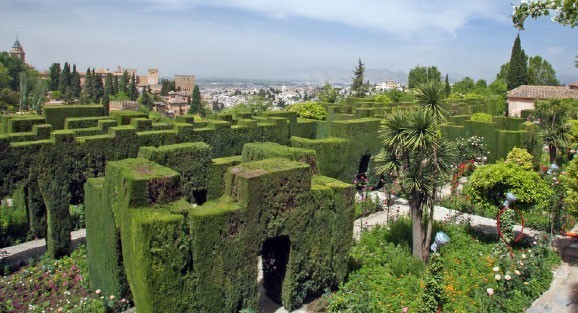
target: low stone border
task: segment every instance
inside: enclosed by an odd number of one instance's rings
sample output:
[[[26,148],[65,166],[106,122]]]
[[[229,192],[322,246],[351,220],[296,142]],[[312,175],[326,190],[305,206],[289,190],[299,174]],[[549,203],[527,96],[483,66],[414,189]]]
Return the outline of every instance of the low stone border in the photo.
[[[28,260],[33,259],[38,259],[46,252],[46,243],[45,239],[36,239],[38,240],[29,241],[15,246],[0,248],[0,251],[4,251],[8,254],[1,259],[1,263],[12,271],[16,270],[20,267],[28,263]],[[72,248],[75,249],[81,244],[86,244],[86,229],[81,229],[76,231],[71,232],[71,238]]]

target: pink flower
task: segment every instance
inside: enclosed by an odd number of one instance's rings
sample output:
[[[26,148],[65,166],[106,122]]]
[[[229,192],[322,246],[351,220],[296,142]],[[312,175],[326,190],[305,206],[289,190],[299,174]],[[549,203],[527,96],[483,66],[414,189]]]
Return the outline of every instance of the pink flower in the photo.
[[[99,289],[98,289],[95,291],[97,295],[101,294],[101,290]]]
[[[402,312],[407,313],[409,309],[407,308],[409,307],[403,307]]]
[[[489,296],[493,296],[494,295],[494,291],[493,288],[487,288],[487,292]]]

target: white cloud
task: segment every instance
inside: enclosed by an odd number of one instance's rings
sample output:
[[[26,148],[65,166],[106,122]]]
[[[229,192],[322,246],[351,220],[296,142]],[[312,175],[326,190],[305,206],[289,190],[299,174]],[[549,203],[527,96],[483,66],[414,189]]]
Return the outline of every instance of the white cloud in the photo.
[[[454,1],[432,0],[428,1],[418,0],[397,1],[393,0],[315,0],[222,0],[218,1],[202,0],[137,0],[146,3],[149,10],[162,9],[167,10],[180,9],[192,6],[201,6],[231,8],[245,10],[258,13],[273,18],[304,18],[322,21],[339,23],[360,28],[375,30],[404,37],[410,37],[416,33],[437,34],[455,36],[456,32],[468,22],[473,19],[505,19],[499,9],[504,7],[503,1],[491,0],[470,0]]]

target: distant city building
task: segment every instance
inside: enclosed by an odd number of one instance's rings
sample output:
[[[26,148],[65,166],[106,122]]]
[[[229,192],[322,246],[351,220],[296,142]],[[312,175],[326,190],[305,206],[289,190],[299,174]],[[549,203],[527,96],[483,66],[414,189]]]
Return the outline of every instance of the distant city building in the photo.
[[[25,63],[26,63],[25,57],[25,53],[23,48],[19,41],[19,39],[17,38],[12,47],[9,53],[9,55],[20,59]]]
[[[388,80],[384,82],[382,82],[376,85],[376,89],[380,91],[397,89],[399,90],[403,90],[402,84],[394,81],[392,80]]]

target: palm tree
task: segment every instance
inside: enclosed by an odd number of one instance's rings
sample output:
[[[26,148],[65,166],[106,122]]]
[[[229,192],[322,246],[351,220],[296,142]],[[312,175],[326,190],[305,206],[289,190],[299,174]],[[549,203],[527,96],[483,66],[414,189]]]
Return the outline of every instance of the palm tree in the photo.
[[[569,102],[558,99],[551,99],[553,100],[538,101],[535,108],[537,116],[541,119],[542,136],[545,144],[548,146],[550,163],[555,163],[555,160],[558,150],[566,146],[570,141],[570,135],[571,131],[568,123],[568,119],[573,110],[572,106]]]
[[[453,146],[442,137],[438,127],[447,114],[438,95],[435,84],[426,83],[423,90],[418,87],[416,94],[422,107],[409,111],[398,111],[386,117],[380,128],[380,135],[383,145],[382,151],[377,155],[376,160],[378,165],[377,172],[383,175],[394,176],[403,192],[407,195],[412,217],[412,255],[425,261],[430,257],[428,247],[431,241],[432,223],[437,190],[443,182],[443,178],[448,178],[451,171],[450,167],[454,154]],[[443,93],[443,85],[439,84]],[[429,102],[425,97],[431,97]]]

